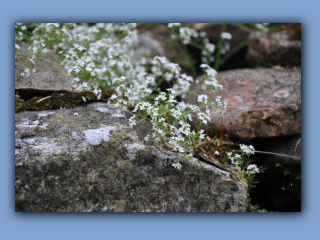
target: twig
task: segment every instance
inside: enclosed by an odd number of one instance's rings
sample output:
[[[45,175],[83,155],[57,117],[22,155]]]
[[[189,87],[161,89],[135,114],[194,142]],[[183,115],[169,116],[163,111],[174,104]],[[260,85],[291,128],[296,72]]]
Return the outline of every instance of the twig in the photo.
[[[48,96],[44,98],[43,98],[36,102],[38,103],[42,101],[51,97],[52,96]]]

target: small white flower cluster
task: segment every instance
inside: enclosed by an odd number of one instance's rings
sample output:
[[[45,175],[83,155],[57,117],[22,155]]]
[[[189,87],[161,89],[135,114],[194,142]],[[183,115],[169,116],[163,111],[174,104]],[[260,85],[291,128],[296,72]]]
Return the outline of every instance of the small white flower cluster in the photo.
[[[267,26],[270,24],[268,23],[256,23],[255,26],[258,30],[262,32],[262,34],[264,34],[268,33],[269,30]]]
[[[173,166],[173,167],[179,170],[181,169],[182,165],[179,163],[175,163],[171,165]]]
[[[231,34],[227,32],[223,32],[221,35],[222,38],[225,39],[231,40],[232,39],[232,35]]]
[[[20,41],[23,40],[24,36],[23,32],[19,31],[17,33],[16,31],[15,39],[16,41]],[[24,25],[21,24],[23,23],[15,23],[15,28],[21,28],[21,30],[26,30],[26,26]]]
[[[259,173],[259,169],[258,168],[255,164],[252,164],[248,166],[247,169],[247,170],[254,171],[254,172]]]
[[[210,43],[206,33],[202,31],[198,33],[195,29],[193,29],[186,27],[180,27],[182,25],[179,23],[168,23],[168,28],[179,27],[179,36],[182,38],[182,42],[185,46],[186,45],[190,43],[192,38],[197,39],[201,38],[203,43],[203,47],[201,52],[202,56],[201,61],[204,63],[214,62],[214,58],[212,55],[213,51],[214,53],[215,48],[214,44]],[[174,34],[172,38],[175,38]]]
[[[192,36],[194,38],[198,38],[199,34],[196,30],[189,28],[185,27],[181,27],[179,30],[180,36],[184,38],[183,43],[184,44],[188,44],[191,40]]]
[[[168,28],[171,28],[175,26],[179,26],[178,27],[182,25],[179,23],[168,23]]]
[[[178,64],[172,63],[165,57],[163,57],[155,56],[152,62],[153,66],[152,66],[151,70],[153,74],[153,77],[155,77],[164,75],[167,81],[169,82],[175,78],[176,80],[175,84],[173,84],[173,94],[176,95],[181,95],[189,91],[192,81],[193,83],[193,79],[192,77],[185,74],[181,74],[181,69]],[[166,71],[165,73],[162,71]]]
[[[182,102],[177,102],[175,96],[177,91],[172,88],[167,88],[167,93],[161,91],[159,94],[154,100],[153,105],[145,99],[152,91],[148,88],[148,84],[153,80],[145,73],[141,73],[138,77],[142,85],[135,87],[134,86],[126,87],[122,84],[121,85],[123,79],[118,78],[113,82],[120,84],[116,89],[117,95],[112,95],[109,101],[115,102],[117,106],[124,107],[130,104],[135,107],[133,111],[135,113],[143,120],[144,119],[151,121],[153,133],[145,137],[145,141],[152,141],[159,142],[161,138],[168,140],[168,143],[173,146],[173,150],[186,157],[191,161],[194,161],[193,157],[186,154],[194,139],[207,140],[211,139],[205,134],[203,129],[199,129],[198,132],[192,131],[190,124],[186,122],[186,117],[192,122],[191,113],[196,111],[202,124],[207,124],[211,119],[211,113],[208,106],[214,106],[218,110],[224,109],[226,105],[222,105],[220,99],[222,97],[217,97],[213,104],[209,103],[210,98],[206,95],[199,95],[198,100],[203,105],[199,106],[193,105]],[[170,65],[165,57],[157,57],[155,59],[179,77],[179,69],[177,65]],[[215,76],[215,71],[208,66],[204,66],[207,68],[207,74],[211,76],[211,78]],[[129,120],[129,124],[131,128],[138,123],[133,115]],[[182,168],[178,161],[173,166],[178,169]],[[213,88],[210,84],[211,94],[213,94]],[[201,108],[206,108],[205,112],[201,112]],[[120,96],[126,97],[126,100],[122,99]],[[184,74],[181,78],[187,78]],[[167,114],[171,114],[169,118]]]
[[[240,148],[242,151],[242,156],[238,155],[240,154],[235,154],[233,157],[233,152],[231,152],[227,153],[227,158],[230,159],[232,164],[239,165],[243,168],[244,162],[243,155],[247,155],[248,157],[253,154],[254,154],[255,150],[253,146],[252,145],[248,146],[247,146],[243,144],[239,144]],[[249,174],[255,173],[253,172],[259,173],[258,167],[254,164],[252,164],[248,166],[247,169],[249,172]]]
[[[240,148],[245,154],[249,156],[253,154],[254,154],[255,150],[253,146],[252,145],[248,146],[243,144],[239,144]]]
[[[232,152],[228,152],[230,153],[227,153],[227,158],[230,159],[232,164],[239,165],[241,164],[243,160],[241,156],[238,154],[234,154],[236,155],[232,156]]]

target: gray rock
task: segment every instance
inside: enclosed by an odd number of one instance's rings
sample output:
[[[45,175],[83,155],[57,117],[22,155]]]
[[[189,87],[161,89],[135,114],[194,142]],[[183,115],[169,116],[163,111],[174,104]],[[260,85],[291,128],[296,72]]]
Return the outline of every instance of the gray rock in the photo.
[[[301,66],[301,40],[295,40],[291,39],[289,34],[285,30],[280,32],[276,32],[270,33],[265,36],[259,36],[253,35],[249,37],[248,50],[247,59],[252,66],[263,66],[270,67],[276,65],[286,66],[288,67],[297,66]]]
[[[129,128],[128,119],[130,112],[119,112],[110,105],[96,103],[87,107],[72,109],[37,112],[27,112],[15,114],[15,208],[17,212],[157,212],[210,212],[214,211],[199,164],[193,163],[181,158],[182,170],[177,170],[171,165],[180,156],[161,148],[153,146],[142,140],[144,131]],[[247,185],[233,180],[231,174],[206,163],[201,163],[218,212],[242,212],[247,210]]]
[[[15,64],[15,90],[18,91],[20,96],[29,95],[36,91],[39,92],[47,91],[51,92],[56,91],[72,91],[72,84],[74,76],[69,76],[66,70],[49,62],[42,60],[34,59],[35,65],[30,62],[26,57],[19,57],[19,56],[15,59],[19,64]],[[62,61],[62,58],[58,54],[53,51],[48,49],[46,53],[42,55],[42,58],[46,59],[53,62],[58,63]],[[20,52],[27,51],[27,48],[31,45],[24,43],[19,43],[20,49],[17,51]],[[24,68],[20,64],[26,66],[30,69],[30,76],[23,76],[20,74],[24,72]],[[33,73],[32,69],[37,70]]]
[[[192,74],[190,63],[188,60],[188,57],[181,42],[178,40],[174,40],[170,42],[166,42],[171,36],[169,29],[165,26],[160,24],[157,26],[145,25],[139,29],[139,43],[136,50],[137,57],[141,57],[144,54],[150,54],[151,58],[157,55],[160,56],[165,56],[170,62],[174,63],[178,63],[181,68],[183,72],[189,75],[193,75]]]
[[[152,32],[147,31],[144,33],[142,33],[138,35],[139,43],[136,49],[135,50],[136,58],[140,58],[144,55],[149,55],[150,53],[154,53],[149,57],[155,57],[156,55],[163,56],[164,56],[164,50],[160,42],[153,38],[153,36]]]

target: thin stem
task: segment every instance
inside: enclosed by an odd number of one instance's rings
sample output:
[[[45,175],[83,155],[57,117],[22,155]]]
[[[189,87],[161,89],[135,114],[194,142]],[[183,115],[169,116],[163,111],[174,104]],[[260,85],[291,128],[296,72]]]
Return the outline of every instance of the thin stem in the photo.
[[[293,158],[297,158],[301,159],[301,157],[293,156],[282,154],[269,152],[259,151],[254,151],[258,153],[263,153],[277,155],[289,157]]]
[[[206,48],[199,44],[195,42],[191,41],[188,43],[188,44],[202,50],[208,50]]]
[[[244,41],[240,43],[236,46],[229,52],[224,56],[223,61],[223,62],[227,61],[230,57],[244,47],[248,45],[248,41],[244,40],[246,41]],[[222,63],[222,61],[220,65],[224,64]]]
[[[219,71],[220,63],[220,59],[222,43],[223,43],[222,33],[224,33],[227,26],[227,25],[228,24],[224,23],[223,22],[222,27],[219,40],[217,47],[217,50],[215,64],[214,68],[217,72]]]
[[[37,57],[37,58],[48,62],[58,66],[62,66],[61,65],[51,61],[38,56]]]

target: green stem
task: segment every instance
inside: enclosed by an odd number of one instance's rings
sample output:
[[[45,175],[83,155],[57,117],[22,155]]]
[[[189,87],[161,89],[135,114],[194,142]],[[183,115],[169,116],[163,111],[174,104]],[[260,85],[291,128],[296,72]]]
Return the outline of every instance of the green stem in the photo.
[[[203,46],[195,42],[191,41],[188,43],[188,44],[199,49],[204,50],[206,51],[207,49]]]
[[[29,57],[31,55],[27,55],[16,53],[15,53],[16,56]]]
[[[276,155],[284,156],[288,157],[297,158],[301,159],[301,157],[293,156],[282,154],[275,153],[269,152],[260,151],[256,151],[254,152],[260,153],[264,153]]]
[[[218,72],[219,71],[220,63],[220,59],[222,43],[223,43],[222,33],[224,33],[227,26],[227,23],[223,23],[222,26],[222,27],[219,40],[217,47],[217,51],[216,56],[214,69]]]
[[[37,58],[48,62],[58,66],[62,66],[61,65],[51,61],[38,56],[37,57]]]
[[[248,41],[244,40],[246,41],[244,41],[240,43],[236,46],[229,52],[224,56],[223,60],[224,62],[226,61],[234,54],[244,47],[248,45]],[[222,65],[222,64],[223,63],[219,64]]]

